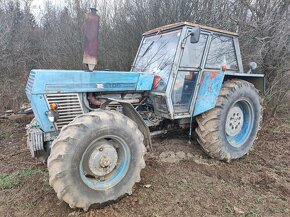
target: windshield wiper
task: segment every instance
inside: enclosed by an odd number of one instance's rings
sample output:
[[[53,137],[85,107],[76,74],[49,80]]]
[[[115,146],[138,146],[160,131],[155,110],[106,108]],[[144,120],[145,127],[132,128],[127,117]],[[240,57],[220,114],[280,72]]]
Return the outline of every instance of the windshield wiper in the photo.
[[[144,57],[146,53],[150,50],[155,41],[152,41],[149,46],[148,46],[144,52],[141,57]]]
[[[160,35],[160,36],[156,41],[152,41],[149,46],[148,46],[144,52],[141,57],[144,57],[147,52],[151,49],[153,44],[158,41],[162,38],[162,35]]]

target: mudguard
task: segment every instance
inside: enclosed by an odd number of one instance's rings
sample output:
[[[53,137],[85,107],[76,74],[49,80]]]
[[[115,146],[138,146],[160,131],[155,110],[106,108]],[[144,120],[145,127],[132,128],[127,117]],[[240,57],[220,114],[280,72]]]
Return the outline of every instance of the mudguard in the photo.
[[[194,109],[193,116],[196,116],[205,112],[215,107],[218,95],[219,95],[223,82],[226,80],[235,78],[245,80],[255,85],[256,89],[263,93],[265,88],[264,74],[251,74],[231,72],[230,71],[224,72],[222,70],[218,71],[204,71],[200,84],[196,100]]]
[[[144,137],[144,143],[146,147],[148,150],[152,150],[152,143],[150,133],[150,131],[148,127],[141,116],[140,115],[131,104],[127,102],[122,100],[118,100],[110,98],[106,98],[106,102],[101,105],[101,109],[106,109],[110,102],[117,102],[122,106],[123,114],[131,119],[137,124],[139,129],[142,133]]]

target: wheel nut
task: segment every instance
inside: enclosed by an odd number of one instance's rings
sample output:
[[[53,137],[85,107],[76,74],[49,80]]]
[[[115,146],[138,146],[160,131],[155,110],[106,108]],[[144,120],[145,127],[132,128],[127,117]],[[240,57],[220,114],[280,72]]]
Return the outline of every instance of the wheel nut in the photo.
[[[107,156],[105,156],[101,158],[100,162],[100,166],[103,168],[104,168],[108,167],[111,163],[110,157],[109,159]]]

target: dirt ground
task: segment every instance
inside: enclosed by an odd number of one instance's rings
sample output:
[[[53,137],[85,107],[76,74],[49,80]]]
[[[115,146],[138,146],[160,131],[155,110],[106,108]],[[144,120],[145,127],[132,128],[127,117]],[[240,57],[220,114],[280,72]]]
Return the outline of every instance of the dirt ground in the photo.
[[[195,140],[189,145],[187,133],[179,132],[154,139],[154,152],[146,155],[146,167],[142,172],[142,181],[136,185],[133,195],[125,197],[118,202],[101,209],[86,211],[70,209],[68,205],[58,200],[55,193],[48,183],[48,175],[46,167],[39,161],[30,157],[29,151],[26,147],[25,125],[9,121],[2,122],[0,126],[0,205],[0,216],[131,216],[290,216],[290,115],[283,115],[284,118],[274,120],[270,119],[264,120],[262,129],[252,151],[244,158],[228,163],[221,162],[207,157]]]

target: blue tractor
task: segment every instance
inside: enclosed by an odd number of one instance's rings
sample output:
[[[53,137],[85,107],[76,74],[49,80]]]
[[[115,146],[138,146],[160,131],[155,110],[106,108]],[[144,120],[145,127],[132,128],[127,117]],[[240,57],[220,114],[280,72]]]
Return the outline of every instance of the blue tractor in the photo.
[[[253,144],[260,126],[262,111],[261,101],[258,92],[264,90],[264,75],[251,73],[256,67],[256,63],[251,63],[249,72],[244,72],[237,34],[230,32],[186,22],[180,22],[151,30],[144,34],[131,71],[88,71],[66,70],[31,70],[26,89],[26,93],[36,118],[27,126],[28,145],[33,157],[47,159],[50,184],[56,192],[59,199],[65,201],[71,207],[87,210],[93,205],[101,205],[115,201],[124,195],[131,194],[134,184],[140,181],[140,172],[145,167],[144,154],[152,149],[151,136],[180,128],[187,128],[191,136],[194,123],[198,123],[195,129],[198,141],[208,155],[217,159],[227,161],[240,158],[249,152]]]

